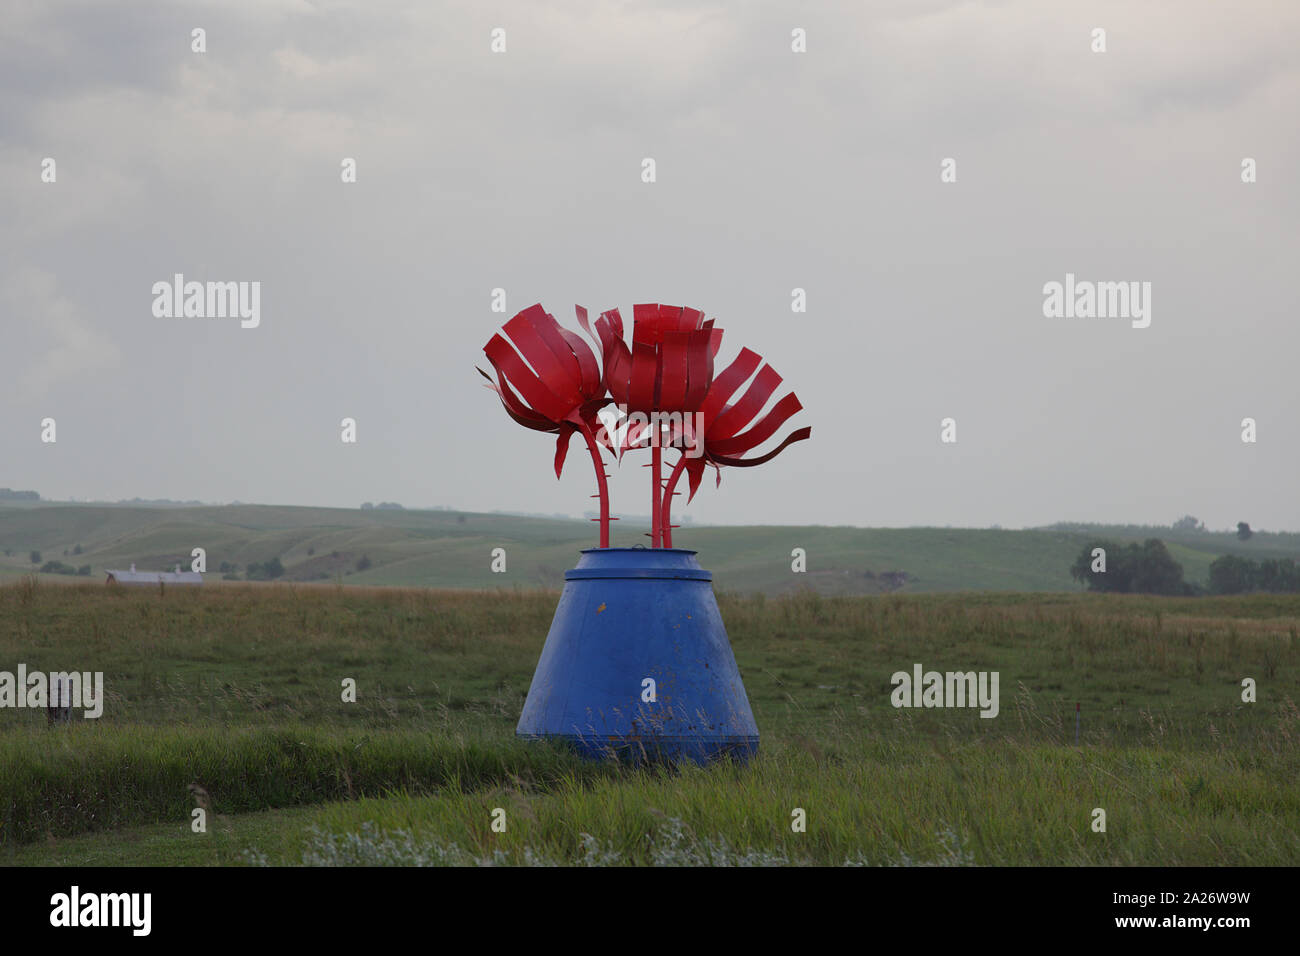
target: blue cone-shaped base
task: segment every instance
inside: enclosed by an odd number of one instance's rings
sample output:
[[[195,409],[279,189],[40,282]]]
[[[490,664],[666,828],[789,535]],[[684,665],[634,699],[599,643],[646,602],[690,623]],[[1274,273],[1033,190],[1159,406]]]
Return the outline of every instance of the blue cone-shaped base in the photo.
[[[758,749],[758,732],[711,586],[712,577],[687,549],[585,549],[576,569],[570,570],[517,727],[518,737],[564,740],[588,757],[614,756],[638,762],[687,759],[705,763],[727,755],[745,761]],[[643,701],[648,679],[654,680],[655,702]]]

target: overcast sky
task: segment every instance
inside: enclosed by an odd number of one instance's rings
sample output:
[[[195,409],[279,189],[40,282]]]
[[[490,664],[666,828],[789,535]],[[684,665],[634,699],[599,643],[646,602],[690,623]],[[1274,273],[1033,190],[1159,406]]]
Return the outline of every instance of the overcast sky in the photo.
[[[58,499],[168,498],[356,507],[361,501],[581,514],[594,490],[589,461],[576,441],[561,482],[552,473],[553,439],[515,426],[473,369],[502,322],[537,301],[572,328],[575,302],[595,311],[653,301],[701,308],[725,329],[722,362],[746,345],[766,357],[805,405],[785,429],[811,424],[814,436],[758,469],[724,469],[721,490],[710,477],[687,513],[707,523],[1024,526],[1063,520],[1166,523],[1189,511],[1210,525],[1300,530],[1300,336],[1296,296],[1300,237],[1300,3],[1123,0],[1119,2],[551,3],[307,2],[119,3],[5,0],[0,13],[0,483]],[[224,318],[155,318],[152,285],[181,272],[187,280],[261,282],[260,326]],[[1149,328],[1122,318],[1045,318],[1044,286],[1072,273],[1081,281],[1151,282]],[[615,511],[649,512],[644,454],[611,470]],[[340,441],[341,418],[357,419],[357,444]],[[342,159],[356,158],[357,182],[341,182]],[[496,287],[506,289],[508,314],[490,311]],[[792,289],[806,289],[807,312],[792,313]],[[945,417],[956,419],[956,443],[940,442]],[[1257,420],[1257,442],[1242,442],[1244,417]],[[44,418],[55,418],[57,442],[40,441]],[[191,51],[193,28],[206,30],[206,53]],[[41,182],[44,158],[55,159],[57,182]],[[791,51],[794,29],[806,30],[806,54]],[[495,27],[505,29],[506,53],[490,50]],[[644,158],[655,159],[656,182],[641,181]],[[1259,181],[1241,182],[1248,156]],[[940,182],[950,156],[957,182]]]

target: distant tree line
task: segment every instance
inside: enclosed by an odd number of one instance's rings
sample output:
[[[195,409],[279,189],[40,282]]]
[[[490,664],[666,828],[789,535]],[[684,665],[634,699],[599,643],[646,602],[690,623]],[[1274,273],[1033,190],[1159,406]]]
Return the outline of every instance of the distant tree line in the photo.
[[[1251,592],[1300,593],[1300,568],[1293,559],[1267,559],[1258,561],[1233,555],[1222,556],[1209,565],[1209,588],[1183,580],[1183,567],[1173,559],[1163,541],[1152,538],[1140,544],[1098,540],[1085,546],[1069,570],[1073,579],[1086,583],[1090,591],[1108,593],[1138,593],[1185,596],[1242,594]]]
[[[273,580],[282,576],[286,571],[277,555],[265,562],[254,562],[247,565],[246,576],[248,580]]]
[[[163,498],[157,499],[144,499],[139,497],[135,497],[131,499],[120,499],[115,503],[125,505],[146,505],[169,506],[203,506],[203,502],[196,500],[183,501]]]
[[[245,579],[252,581],[274,580],[284,575],[286,571],[279,557],[275,556],[264,562],[252,562],[247,565],[244,573]],[[216,571],[222,574],[225,580],[240,580],[239,565],[228,561],[222,561]]]
[[[1183,567],[1173,559],[1163,541],[1152,537],[1141,544],[1131,543],[1124,545],[1111,541],[1097,541],[1085,546],[1070,569],[1071,576],[1076,580],[1085,582],[1090,591],[1112,593],[1143,593],[1167,595],[1190,595],[1202,593],[1204,589],[1183,581]],[[1105,554],[1093,554],[1099,548]]]
[[[1166,529],[1183,533],[1190,532],[1211,533],[1204,523],[1193,515],[1187,514],[1174,521],[1169,525],[1110,525],[1099,523],[1067,522],[1057,522],[1035,530],[1061,531],[1084,534],[1101,533],[1118,533],[1135,537],[1141,534],[1155,532]],[[1248,540],[1254,533],[1247,522],[1237,522],[1235,531],[1240,540]]]
[[[42,573],[48,573],[69,575],[90,576],[92,569],[90,565],[85,565],[77,567],[55,560],[44,563],[38,570]]]
[[[1300,569],[1292,559],[1268,559],[1257,561],[1233,555],[1224,555],[1211,564],[1209,571],[1210,592],[1216,594],[1237,594],[1255,591],[1277,593],[1300,593]]]
[[[29,559],[32,564],[40,564],[43,559],[40,551],[34,549],[29,552]],[[70,551],[65,548],[62,553],[65,557],[70,554],[81,555],[84,549],[79,543]],[[12,553],[10,549],[6,549],[4,553],[7,557]]]
[[[40,496],[36,491],[28,490],[15,490],[7,488],[0,488],[0,500],[40,500]]]

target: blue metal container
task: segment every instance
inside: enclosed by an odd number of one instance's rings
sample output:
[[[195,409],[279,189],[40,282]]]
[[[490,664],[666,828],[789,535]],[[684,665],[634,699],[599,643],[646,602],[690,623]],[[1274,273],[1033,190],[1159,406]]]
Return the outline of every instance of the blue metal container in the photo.
[[[566,582],[516,729],[518,737],[562,739],[590,758],[612,756],[637,762],[688,759],[704,763],[729,755],[744,762],[758,749],[758,732],[711,586],[712,573],[701,568],[693,551],[680,549],[597,548],[584,550],[576,568],[566,572]],[[655,701],[646,700],[653,686]]]

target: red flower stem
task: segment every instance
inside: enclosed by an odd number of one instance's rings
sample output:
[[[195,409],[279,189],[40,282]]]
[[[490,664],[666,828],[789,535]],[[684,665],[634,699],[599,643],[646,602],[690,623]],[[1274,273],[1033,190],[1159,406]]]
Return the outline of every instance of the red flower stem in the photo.
[[[600,505],[600,548],[609,548],[610,528],[610,513],[608,488],[605,470],[599,447],[593,434],[589,428],[583,426],[581,430],[592,458],[596,474]]]
[[[660,435],[652,433],[651,437],[652,457],[651,469],[652,473],[652,548],[661,548],[661,504],[662,484],[662,450],[660,442]]]
[[[677,483],[683,471],[687,456],[684,450],[673,468],[663,494],[663,502],[661,515],[664,531],[664,547],[672,549],[671,505]]]

